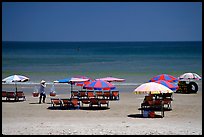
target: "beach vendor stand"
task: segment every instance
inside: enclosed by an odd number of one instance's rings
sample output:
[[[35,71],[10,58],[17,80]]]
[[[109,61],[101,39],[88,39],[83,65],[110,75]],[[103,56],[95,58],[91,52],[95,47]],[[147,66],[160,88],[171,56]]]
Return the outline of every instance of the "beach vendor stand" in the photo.
[[[54,84],[53,84],[50,91],[50,96],[56,96],[56,92],[55,89]]]
[[[33,97],[38,97],[39,96],[39,92],[37,87],[35,85],[34,90],[32,93]]]

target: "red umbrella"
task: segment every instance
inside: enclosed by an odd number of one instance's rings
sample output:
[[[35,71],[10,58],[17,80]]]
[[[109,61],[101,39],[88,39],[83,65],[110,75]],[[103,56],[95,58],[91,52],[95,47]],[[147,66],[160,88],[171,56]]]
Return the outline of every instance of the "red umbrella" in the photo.
[[[170,82],[176,82],[179,80],[177,78],[168,74],[162,74],[155,76],[148,81],[150,82],[154,82],[160,80],[164,80]]]
[[[96,90],[108,90],[115,89],[115,86],[114,86],[110,83],[103,80],[97,80],[95,81],[94,81],[91,83],[87,85],[85,85],[85,88],[93,90],[93,89]]]
[[[94,80],[90,80],[88,81],[87,81],[76,83],[76,86],[84,86],[92,83]]]

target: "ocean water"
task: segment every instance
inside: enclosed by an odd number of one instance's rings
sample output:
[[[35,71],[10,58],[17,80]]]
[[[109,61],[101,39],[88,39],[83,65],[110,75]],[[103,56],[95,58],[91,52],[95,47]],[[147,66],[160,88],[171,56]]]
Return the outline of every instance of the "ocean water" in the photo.
[[[50,83],[51,83],[55,80],[81,75],[89,77],[93,79],[110,76],[127,79],[122,83],[116,83],[122,85],[140,84],[146,82],[155,75],[163,74],[163,73],[172,75],[177,77],[186,72],[194,72],[202,76],[202,42],[4,42],[2,44],[2,79],[10,75],[17,74],[24,75],[30,78],[30,83],[38,83],[43,79]]]

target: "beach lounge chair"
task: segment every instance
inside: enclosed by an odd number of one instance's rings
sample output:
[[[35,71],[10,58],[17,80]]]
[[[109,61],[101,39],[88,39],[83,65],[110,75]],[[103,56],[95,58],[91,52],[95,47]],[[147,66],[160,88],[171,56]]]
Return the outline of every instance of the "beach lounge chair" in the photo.
[[[18,100],[22,98],[25,102],[26,98],[23,91],[17,91],[16,94],[16,100]]]
[[[103,92],[101,91],[95,91],[95,94],[96,98],[101,99],[103,98]]]
[[[80,105],[79,99],[77,98],[71,98],[71,105],[74,109],[75,108],[79,109]]]
[[[93,105],[101,106],[100,105],[100,103],[98,99],[96,98],[91,98],[90,101],[90,105],[88,106],[93,107]]]
[[[16,96],[15,92],[11,91],[7,92],[7,100],[10,100],[12,97],[15,101],[16,100]]]
[[[79,91],[79,95],[77,96],[81,99],[83,99],[87,98],[87,96],[86,91]]]
[[[59,106],[61,107],[62,106],[61,99],[59,98],[51,98],[51,105],[52,107]]]
[[[86,104],[90,105],[90,99],[83,99],[81,100],[82,106],[82,108],[84,104]]]
[[[67,108],[71,106],[71,102],[70,99],[66,98],[67,99],[63,98],[65,99],[61,98],[61,105],[62,107],[66,107]]]
[[[163,96],[163,100],[164,106],[168,106],[165,108],[169,109],[172,109],[171,101],[173,101],[172,97],[172,93],[164,93]]]
[[[112,91],[112,99],[117,100],[119,100],[119,91],[115,90],[116,91]]]
[[[109,106],[109,101],[104,99],[100,99],[99,102],[100,108],[102,104],[103,105],[107,105],[108,108]]]
[[[104,99],[111,99],[111,95],[110,91],[104,91],[103,94]]]
[[[5,98],[7,101],[7,92],[6,91],[2,91],[2,98]]]
[[[73,91],[71,91],[71,98],[78,98],[79,92],[80,91],[75,90]]]
[[[87,95],[88,99],[95,98],[94,91],[87,91]]]
[[[153,96],[149,95],[151,96],[145,96],[145,97],[142,103],[141,102],[141,107],[148,107],[153,105]]]

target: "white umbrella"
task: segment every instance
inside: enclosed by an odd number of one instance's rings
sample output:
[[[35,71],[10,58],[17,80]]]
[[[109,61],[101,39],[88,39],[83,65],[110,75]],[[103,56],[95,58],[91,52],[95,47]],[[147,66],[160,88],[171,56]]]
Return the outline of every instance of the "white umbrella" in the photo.
[[[178,79],[181,80],[190,80],[188,81],[193,80],[201,80],[201,78],[198,74],[189,72],[190,73],[185,73],[179,76]]]
[[[11,82],[15,82],[16,89],[16,93],[17,91],[17,84],[16,83],[19,82],[25,82],[29,80],[29,78],[25,76],[19,75],[11,75],[13,76],[9,76],[3,79],[2,82],[6,83],[9,82],[7,83]]]
[[[124,82],[126,80],[124,79],[112,77],[103,77],[105,78],[100,78],[95,80],[102,80],[110,82]]]
[[[136,94],[146,93],[153,94],[168,93],[173,93],[173,91],[165,86],[161,84],[154,82],[147,82],[149,83],[145,83],[136,88],[133,92]]]

